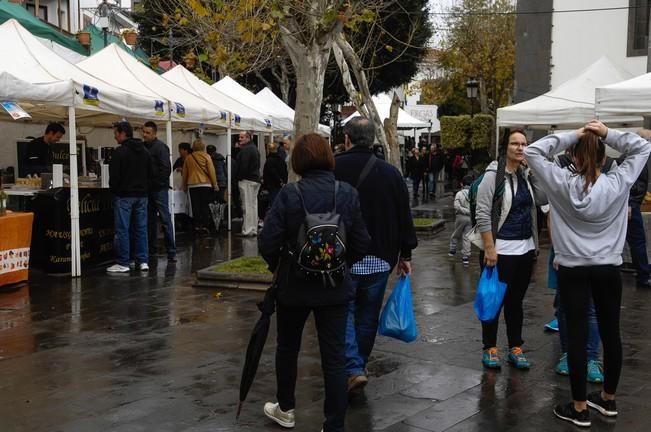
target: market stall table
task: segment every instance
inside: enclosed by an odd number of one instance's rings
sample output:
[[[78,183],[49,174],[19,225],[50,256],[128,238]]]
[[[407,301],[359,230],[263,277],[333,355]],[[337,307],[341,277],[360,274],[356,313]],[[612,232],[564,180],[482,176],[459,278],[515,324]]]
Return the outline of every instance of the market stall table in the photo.
[[[33,213],[13,213],[9,212],[4,216],[0,217],[0,286],[18,283],[28,279],[30,248],[32,232]]]

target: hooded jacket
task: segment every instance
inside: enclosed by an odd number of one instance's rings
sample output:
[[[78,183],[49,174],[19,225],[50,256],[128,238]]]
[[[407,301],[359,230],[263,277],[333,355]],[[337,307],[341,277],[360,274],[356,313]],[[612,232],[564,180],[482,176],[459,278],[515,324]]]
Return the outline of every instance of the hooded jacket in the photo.
[[[538,181],[547,194],[551,204],[551,233],[556,255],[555,261],[562,266],[569,267],[604,265],[620,265],[622,261],[621,255],[626,238],[629,191],[644,167],[651,152],[651,143],[635,134],[609,129],[604,143],[626,156],[622,162],[607,173],[599,175],[595,183],[584,190],[585,178],[561,168],[551,160],[552,156],[562,152],[579,141],[575,132],[550,135],[529,146],[525,151],[527,161],[536,174]]]
[[[109,166],[109,186],[112,193],[119,197],[147,197],[151,179],[155,177],[156,173],[156,168],[153,159],[141,140],[133,138],[130,138],[125,141],[114,151]]]
[[[155,177],[152,177],[150,186],[152,191],[157,191],[161,189],[169,189],[171,168],[170,154],[168,146],[160,140],[156,139],[154,141],[144,144],[153,159],[157,169]]]

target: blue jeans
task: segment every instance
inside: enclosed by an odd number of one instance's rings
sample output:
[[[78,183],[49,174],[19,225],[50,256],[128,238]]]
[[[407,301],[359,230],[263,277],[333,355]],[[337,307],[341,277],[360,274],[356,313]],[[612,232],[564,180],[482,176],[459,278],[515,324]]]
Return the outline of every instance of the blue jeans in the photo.
[[[168,258],[176,256],[176,250],[173,226],[169,208],[169,197],[168,188],[155,191],[150,191],[148,201],[148,230],[149,256],[155,259],[157,252],[158,214],[163,228],[164,237]]]
[[[591,296],[590,296],[588,308],[588,337],[586,350],[588,360],[599,360],[599,349],[601,340],[599,332],[595,306]],[[567,322],[560,298],[559,290],[557,288],[553,306],[556,308],[556,316],[558,321],[561,346],[561,350],[564,354],[568,352],[568,335]]]
[[[640,209],[641,207],[632,205],[631,218],[628,223],[626,238],[630,248],[630,252],[633,265],[636,271],[636,278],[637,282],[645,283],[650,277],[649,266],[646,248],[646,242],[645,229]]]
[[[349,302],[346,332],[346,371],[348,376],[363,375],[368,359],[373,348],[378,328],[379,316],[390,271],[368,275],[350,275],[356,292],[356,298]]]
[[[148,199],[145,197],[116,197],[114,204],[115,246],[118,264],[125,266],[129,266],[130,250],[130,230],[133,216],[133,238],[134,257],[137,264],[148,262],[147,208]]]
[[[428,178],[428,191],[431,195],[436,193],[436,181],[437,173],[430,172],[427,174]]]

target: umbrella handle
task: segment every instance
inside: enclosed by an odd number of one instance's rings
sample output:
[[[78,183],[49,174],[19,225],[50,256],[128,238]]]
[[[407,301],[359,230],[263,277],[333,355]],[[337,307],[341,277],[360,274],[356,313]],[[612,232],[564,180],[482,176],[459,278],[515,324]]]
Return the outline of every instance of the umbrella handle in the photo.
[[[240,401],[238,405],[238,408],[236,414],[236,420],[240,420],[239,419],[241,412],[243,404],[243,401]]]

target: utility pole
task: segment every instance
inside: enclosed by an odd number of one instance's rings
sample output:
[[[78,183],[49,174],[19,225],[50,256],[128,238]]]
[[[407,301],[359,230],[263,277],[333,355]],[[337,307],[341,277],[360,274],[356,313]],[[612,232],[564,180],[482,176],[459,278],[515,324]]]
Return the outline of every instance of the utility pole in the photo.
[[[646,71],[651,73],[651,17],[650,13],[651,5],[648,5],[646,13],[647,13],[648,26],[647,29],[647,66]],[[644,125],[643,125],[645,129],[651,129],[651,117],[645,115],[644,120]]]
[[[169,71],[172,67],[173,61],[173,42],[174,44],[173,37],[173,31],[171,27],[170,27],[168,31],[168,38],[169,58],[169,63],[168,69]]]

